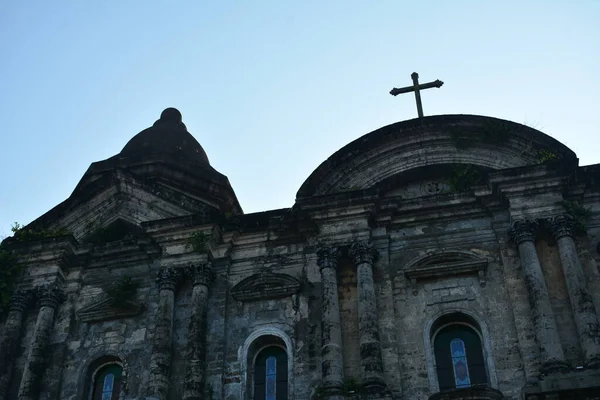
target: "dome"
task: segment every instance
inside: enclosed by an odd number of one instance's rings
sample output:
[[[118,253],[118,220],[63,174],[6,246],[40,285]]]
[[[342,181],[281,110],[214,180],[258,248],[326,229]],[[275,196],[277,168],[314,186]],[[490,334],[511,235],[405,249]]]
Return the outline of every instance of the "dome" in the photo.
[[[160,118],[154,123],[152,127],[146,129],[134,136],[125,146],[120,153],[119,157],[139,158],[153,154],[158,154],[172,156],[179,160],[199,164],[210,164],[205,151],[195,138],[188,132],[186,127],[182,120],[182,115],[176,108],[167,108],[161,114]]]

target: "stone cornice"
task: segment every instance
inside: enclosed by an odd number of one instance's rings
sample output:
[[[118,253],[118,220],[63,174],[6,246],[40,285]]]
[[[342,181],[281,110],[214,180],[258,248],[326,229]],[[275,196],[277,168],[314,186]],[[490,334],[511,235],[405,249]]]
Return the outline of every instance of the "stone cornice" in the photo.
[[[417,289],[416,285],[419,279],[433,279],[437,278],[469,274],[478,274],[480,286],[485,286],[485,270],[488,264],[488,259],[480,259],[478,260],[469,260],[421,266],[409,269],[405,271],[405,276],[410,280],[413,292],[413,294],[417,295]]]
[[[118,307],[114,305],[114,301],[109,298],[96,302],[95,302],[79,310],[76,314],[78,319],[83,322],[93,322],[131,317],[139,315],[144,309],[144,305],[132,301],[128,301]]]

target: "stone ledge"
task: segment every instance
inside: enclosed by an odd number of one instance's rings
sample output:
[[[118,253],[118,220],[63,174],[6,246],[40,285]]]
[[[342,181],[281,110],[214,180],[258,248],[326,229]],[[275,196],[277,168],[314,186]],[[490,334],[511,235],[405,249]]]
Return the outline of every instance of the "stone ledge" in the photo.
[[[503,394],[498,390],[486,386],[482,387],[475,387],[460,389],[455,389],[441,392],[434,394],[429,397],[429,400],[503,400],[504,398]]]

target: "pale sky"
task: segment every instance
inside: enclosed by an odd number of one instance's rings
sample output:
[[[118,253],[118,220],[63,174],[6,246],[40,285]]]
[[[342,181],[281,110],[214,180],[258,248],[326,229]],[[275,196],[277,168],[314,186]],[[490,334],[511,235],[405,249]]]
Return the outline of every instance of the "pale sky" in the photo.
[[[213,167],[228,177],[245,213],[292,206],[299,186],[321,162],[347,143],[382,126],[417,116],[413,94],[391,97],[390,88],[411,85],[410,74],[417,70],[423,83],[440,78],[445,86],[422,92],[425,115],[462,113],[492,116],[528,124],[563,142],[578,154],[581,165],[600,163],[599,143],[600,103],[600,1],[363,1],[200,1],[0,0],[0,236],[9,234],[12,222],[27,224],[67,198],[91,163],[117,154],[132,136],[153,124],[165,107],[178,107],[188,128],[205,149]]]

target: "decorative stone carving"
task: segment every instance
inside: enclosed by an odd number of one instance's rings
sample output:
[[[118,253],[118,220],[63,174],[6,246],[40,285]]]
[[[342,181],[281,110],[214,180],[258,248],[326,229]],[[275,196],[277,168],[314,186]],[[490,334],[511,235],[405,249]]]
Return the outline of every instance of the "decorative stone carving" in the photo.
[[[131,301],[128,301],[117,307],[111,299],[107,298],[98,302],[95,302],[79,310],[77,314],[78,319],[83,322],[94,322],[107,320],[133,317],[140,314],[145,309],[143,305],[139,303]]]
[[[175,291],[176,288],[181,279],[182,275],[182,270],[170,267],[165,267],[158,270],[156,281],[159,287],[159,290],[168,290]]]
[[[575,237],[575,231],[573,217],[567,214],[563,215],[555,216],[549,220],[553,236],[557,240],[564,236]]]
[[[41,307],[48,307],[56,309],[58,305],[66,299],[66,296],[63,289],[54,283],[55,284],[50,284],[38,286],[36,290],[36,294]]]
[[[298,293],[300,286],[299,280],[289,275],[276,273],[264,272],[246,278],[233,287],[231,293],[234,299],[240,301],[252,301],[264,299],[268,299],[286,297]]]
[[[338,260],[340,255],[340,251],[337,247],[325,246],[321,246],[317,251],[317,264],[321,269],[329,267],[337,270]]]
[[[349,254],[353,259],[356,265],[364,263],[372,264],[377,261],[379,255],[378,252],[373,244],[367,241],[357,241],[352,243],[349,250]]]
[[[208,286],[215,279],[214,272],[210,263],[201,263],[193,266],[186,267],[184,271],[186,276],[190,278],[193,286],[200,285]]]
[[[31,289],[25,289],[21,288],[14,291],[12,295],[9,307],[9,311],[17,311],[23,313],[30,305],[33,298],[33,293]]]
[[[538,229],[538,225],[537,221],[531,220],[518,220],[513,223],[512,227],[508,229],[508,234],[512,241],[513,241],[518,245],[525,241],[529,241],[533,242],[535,239],[535,233]]]
[[[419,266],[405,270],[405,276],[410,280],[414,295],[418,294],[416,285],[418,280],[423,279],[428,279],[453,276],[469,274],[477,274],[479,279],[480,286],[485,287],[485,270],[488,264],[488,260],[484,258],[476,260],[469,260]]]

